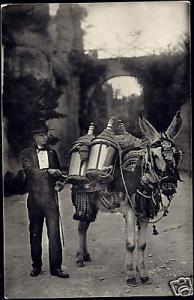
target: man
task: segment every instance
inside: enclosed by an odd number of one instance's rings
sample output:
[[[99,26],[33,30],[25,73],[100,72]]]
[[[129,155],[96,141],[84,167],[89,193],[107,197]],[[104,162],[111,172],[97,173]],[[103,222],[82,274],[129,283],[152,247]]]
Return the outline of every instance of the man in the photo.
[[[57,193],[55,187],[56,181],[61,177],[60,163],[56,152],[47,146],[48,138],[48,128],[44,120],[39,120],[34,123],[33,134],[34,144],[30,147],[23,150],[22,155],[22,166],[27,177],[28,187],[28,193],[29,191],[27,202],[28,212],[30,224],[29,225],[31,250],[32,264],[33,269],[30,273],[30,276],[34,277],[39,275],[42,270],[42,235],[44,219],[46,220],[47,232],[49,243],[49,254],[50,274],[62,278],[69,278],[69,274],[65,273],[61,270],[62,258],[62,249],[60,237],[59,218],[59,211]]]

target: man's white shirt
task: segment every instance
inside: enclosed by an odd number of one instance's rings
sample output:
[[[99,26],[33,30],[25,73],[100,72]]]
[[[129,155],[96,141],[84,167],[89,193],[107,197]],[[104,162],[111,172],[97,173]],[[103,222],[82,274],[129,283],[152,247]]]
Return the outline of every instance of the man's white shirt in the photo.
[[[37,148],[37,153],[39,165],[40,169],[49,168],[48,153],[48,151],[42,150],[38,150]]]

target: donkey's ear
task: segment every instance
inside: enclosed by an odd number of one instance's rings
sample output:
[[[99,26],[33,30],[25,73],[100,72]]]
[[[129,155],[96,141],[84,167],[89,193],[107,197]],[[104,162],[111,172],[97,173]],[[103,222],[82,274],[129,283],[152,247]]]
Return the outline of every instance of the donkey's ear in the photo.
[[[174,138],[179,134],[182,123],[182,120],[181,115],[179,110],[174,117],[171,123],[166,131],[166,133],[169,139],[174,140],[172,139],[176,139]]]
[[[143,133],[152,143],[159,139],[160,137],[160,135],[154,127],[150,124],[146,118],[141,115],[139,115],[139,124],[140,128]]]

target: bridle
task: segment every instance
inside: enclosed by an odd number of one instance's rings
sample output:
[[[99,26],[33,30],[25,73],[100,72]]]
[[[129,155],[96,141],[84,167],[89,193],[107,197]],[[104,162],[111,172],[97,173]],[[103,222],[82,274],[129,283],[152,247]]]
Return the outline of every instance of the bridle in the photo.
[[[160,193],[161,199],[161,209],[159,212],[163,211],[163,214],[157,220],[153,221],[149,221],[143,218],[141,218],[140,220],[139,215],[136,210],[132,200],[128,192],[123,172],[122,159],[122,150],[119,144],[117,142],[117,145],[119,153],[119,163],[122,180],[125,191],[126,192],[127,200],[129,203],[133,211],[138,223],[141,221],[145,223],[153,224],[153,234],[158,234],[154,224],[155,224],[160,221],[163,217],[167,216],[168,212],[168,209],[171,203],[171,201],[174,195],[168,195],[167,200],[168,198],[168,205],[164,207],[162,200],[161,190],[161,186],[160,185],[162,180],[168,179],[168,176],[160,177],[159,176],[157,173],[152,155],[151,154],[151,148],[154,146],[149,144],[145,150],[144,154],[144,158],[147,150],[148,158],[150,162],[149,166],[150,166],[149,170],[154,178],[156,183],[158,187],[158,192]]]
[[[149,167],[149,171],[150,175],[152,175],[158,187],[159,191],[161,190],[160,184],[162,180],[167,179],[168,177],[167,175],[162,177],[158,175],[157,171],[156,170],[154,161],[151,151],[151,147],[149,146],[147,146],[148,160],[149,161],[150,161]]]
[[[167,139],[162,139],[152,144],[147,146],[147,152],[148,156],[147,163],[149,162],[149,171],[150,173],[153,177],[157,184],[159,189],[162,193],[164,195],[170,200],[172,199],[174,194],[176,193],[177,181],[181,181],[178,170],[178,165],[180,164],[182,157],[182,152],[176,148],[172,141],[170,141]],[[153,148],[158,148],[156,147],[160,147],[161,155],[163,160],[165,164],[165,170],[160,170],[157,166],[155,161],[154,160],[153,154],[151,150]],[[168,148],[164,149],[165,148],[161,145],[167,141],[168,143]]]

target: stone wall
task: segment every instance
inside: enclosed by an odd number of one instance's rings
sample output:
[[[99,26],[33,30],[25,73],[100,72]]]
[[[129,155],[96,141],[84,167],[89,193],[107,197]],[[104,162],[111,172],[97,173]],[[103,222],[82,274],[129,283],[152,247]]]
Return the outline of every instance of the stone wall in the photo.
[[[61,94],[56,111],[65,114],[63,118],[47,120],[48,125],[55,129],[52,134],[60,138],[60,142],[55,145],[59,152],[61,162],[63,166],[66,164],[66,157],[72,142],[78,137],[79,133],[78,115],[79,113],[79,80],[77,76],[72,74],[71,67],[68,57],[72,50],[83,51],[83,47],[81,23],[81,19],[83,16],[83,12],[79,5],[73,4],[60,4],[56,16],[51,17],[49,14],[49,8],[48,4],[24,4],[20,5],[9,5],[3,9],[3,21],[6,31],[6,35],[3,40],[5,47],[4,62],[5,60],[4,69],[6,75],[12,78],[18,78],[30,75],[39,80],[45,80],[49,81],[51,86],[55,87],[60,90]],[[4,127],[4,137],[5,141],[4,158],[9,160],[7,153],[14,152],[14,149],[10,149],[6,136],[6,127]],[[6,164],[5,172],[10,168],[12,168],[11,172],[16,173],[21,166],[15,157],[15,164]]]
[[[56,16],[51,19],[49,26],[49,32],[53,42],[52,58],[51,59],[56,82],[62,91],[62,95],[59,100],[59,104],[57,111],[65,115],[64,119],[50,120],[48,123],[56,129],[56,134],[61,140],[56,146],[59,153],[62,165],[66,165],[69,152],[72,143],[79,135],[79,80],[78,76],[72,74],[72,67],[68,58],[72,51],[76,50],[82,52],[83,50],[83,32],[81,28],[82,9],[77,4],[60,4]]]
[[[3,20],[6,28],[7,29],[5,39],[9,39],[9,48],[6,44],[5,57],[5,69],[6,73],[10,74],[14,77],[21,77],[29,74],[38,79],[49,79],[54,84],[52,69],[49,58],[52,47],[52,42],[48,34],[47,29],[49,17],[49,9],[47,4],[40,4],[38,5],[9,5],[4,8]],[[40,21],[43,17],[44,22]]]
[[[191,105],[191,101],[187,101],[181,108],[181,115],[183,120],[181,129],[179,134],[175,140],[175,142],[178,146],[183,152],[183,158],[181,166],[182,171],[187,171],[191,176],[192,168],[192,143],[191,145],[192,139],[192,124]]]
[[[17,79],[21,77],[25,77],[29,75],[38,80],[49,80],[52,85],[55,85],[52,69],[49,59],[49,44],[51,47],[51,42],[47,33],[47,22],[49,18],[49,10],[47,5],[9,5],[4,7],[2,12],[3,16],[3,32],[4,54],[4,80],[8,87],[10,79]],[[4,170],[5,174],[8,170],[15,174],[21,167],[20,158],[14,155],[14,146],[11,147],[7,138],[7,131],[9,124],[9,119],[4,118],[3,127],[3,138]],[[14,114],[19,114],[19,106],[18,109]],[[3,89],[3,96],[6,91]],[[10,89],[15,87],[10,86]]]

